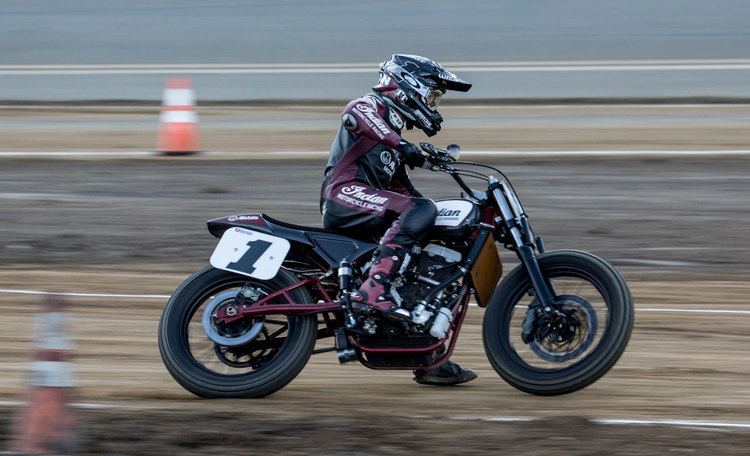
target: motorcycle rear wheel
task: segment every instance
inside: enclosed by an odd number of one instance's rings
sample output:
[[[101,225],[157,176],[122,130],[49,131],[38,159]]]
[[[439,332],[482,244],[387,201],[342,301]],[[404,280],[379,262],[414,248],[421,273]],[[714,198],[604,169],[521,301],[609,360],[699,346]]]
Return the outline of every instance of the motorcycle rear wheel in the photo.
[[[201,312],[212,299],[230,290],[239,290],[245,283],[255,287],[266,295],[297,282],[296,275],[282,268],[274,279],[262,281],[211,267],[207,267],[189,277],[174,293],[166,305],[159,323],[158,338],[160,354],[168,371],[179,384],[195,395],[208,398],[246,397],[257,398],[269,395],[284,387],[300,373],[311,356],[316,340],[316,316],[276,316],[263,318],[264,328],[270,326],[272,321],[276,324],[271,332],[265,331],[242,347],[225,347],[210,341],[200,324]],[[289,293],[298,302],[313,302],[310,293],[302,286]],[[268,343],[276,336],[278,343]],[[285,334],[282,340],[278,335]],[[265,341],[257,342],[264,337]]]
[[[532,282],[521,264],[502,281],[490,300],[483,322],[483,337],[485,351],[492,366],[507,383],[524,392],[544,396],[567,394],[584,388],[602,377],[619,359],[627,345],[633,327],[633,306],[631,296],[624,278],[607,262],[589,253],[570,250],[562,250],[541,254],[538,259],[544,277],[550,280],[557,296],[564,296],[569,310],[577,319],[576,331],[583,332],[565,343],[557,343],[546,340],[533,341],[531,346],[524,344],[520,335],[520,326],[529,303],[534,301]],[[566,283],[582,283],[578,290],[561,290]],[[585,334],[587,330],[597,331],[597,335]]]

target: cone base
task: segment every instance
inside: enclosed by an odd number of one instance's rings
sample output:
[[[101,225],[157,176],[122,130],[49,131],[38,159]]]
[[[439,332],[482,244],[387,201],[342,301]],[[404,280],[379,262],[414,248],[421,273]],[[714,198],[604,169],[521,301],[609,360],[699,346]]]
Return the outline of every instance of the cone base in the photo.
[[[170,156],[181,156],[194,154],[200,150],[199,144],[197,126],[193,123],[164,123],[161,127],[156,150],[159,154]]]
[[[78,441],[75,431],[76,421],[68,404],[72,392],[70,388],[45,387],[32,390],[28,404],[20,411],[16,425],[16,438],[11,445],[11,449],[22,454],[68,454],[77,448]]]
[[[200,153],[200,151],[167,151],[159,150],[156,154],[163,156],[187,156],[194,155]]]

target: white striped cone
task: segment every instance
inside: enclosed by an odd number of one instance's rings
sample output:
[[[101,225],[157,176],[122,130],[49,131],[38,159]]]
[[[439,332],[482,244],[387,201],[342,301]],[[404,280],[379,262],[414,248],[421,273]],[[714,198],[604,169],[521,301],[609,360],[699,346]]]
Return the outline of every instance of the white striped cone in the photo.
[[[190,79],[178,78],[170,78],[167,82],[164,92],[160,121],[159,137],[157,143],[157,151],[165,155],[188,155],[199,151],[198,124],[198,118],[195,108],[195,98]]]
[[[71,347],[68,331],[69,327],[68,317],[64,312],[64,305],[60,298],[47,297],[43,311],[37,318],[35,335],[37,342],[35,358],[31,363],[30,376],[31,393],[28,403],[19,416],[17,435],[14,447],[18,451],[25,454],[64,454],[74,450],[76,443],[75,428],[75,420],[69,405],[74,385],[73,370],[69,359]]]

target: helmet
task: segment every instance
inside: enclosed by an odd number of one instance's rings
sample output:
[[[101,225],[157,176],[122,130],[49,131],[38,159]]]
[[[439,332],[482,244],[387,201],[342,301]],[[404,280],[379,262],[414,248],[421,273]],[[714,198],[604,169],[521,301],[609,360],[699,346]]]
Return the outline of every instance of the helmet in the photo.
[[[472,85],[443,68],[440,64],[424,57],[414,55],[394,54],[391,59],[381,64],[380,69],[379,82],[372,88],[380,94],[387,103],[405,117],[408,128],[415,126],[425,132],[429,137],[437,133],[443,120],[437,108],[441,98],[448,90],[467,92]]]

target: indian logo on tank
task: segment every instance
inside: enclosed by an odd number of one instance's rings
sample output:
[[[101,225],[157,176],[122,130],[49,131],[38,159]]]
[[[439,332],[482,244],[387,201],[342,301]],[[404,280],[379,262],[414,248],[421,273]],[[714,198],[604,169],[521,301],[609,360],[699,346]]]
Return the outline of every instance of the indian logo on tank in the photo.
[[[437,201],[436,204],[438,210],[435,224],[436,226],[457,227],[467,220],[467,218],[472,211],[473,205],[470,201],[464,200],[444,200],[442,201]]]
[[[454,210],[443,208],[438,211],[437,216],[438,217],[459,217],[461,214],[461,210]]]

